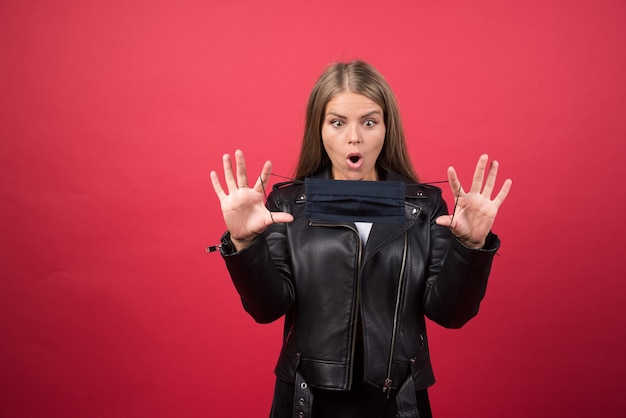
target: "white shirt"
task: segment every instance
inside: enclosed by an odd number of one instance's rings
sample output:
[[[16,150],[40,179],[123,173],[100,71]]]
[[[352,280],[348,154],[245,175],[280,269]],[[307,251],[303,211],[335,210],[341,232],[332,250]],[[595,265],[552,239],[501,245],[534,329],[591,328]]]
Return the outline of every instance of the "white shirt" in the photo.
[[[364,247],[367,241],[373,224],[369,222],[355,222],[355,225],[359,233],[362,242],[362,246]]]

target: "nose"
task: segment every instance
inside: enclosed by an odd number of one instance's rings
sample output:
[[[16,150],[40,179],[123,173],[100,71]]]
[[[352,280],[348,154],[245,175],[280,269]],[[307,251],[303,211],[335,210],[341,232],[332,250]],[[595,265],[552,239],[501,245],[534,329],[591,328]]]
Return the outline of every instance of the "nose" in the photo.
[[[349,130],[348,135],[349,135],[348,139],[348,143],[351,144],[357,144],[361,142],[362,140],[360,131],[357,125],[353,125],[351,129]]]

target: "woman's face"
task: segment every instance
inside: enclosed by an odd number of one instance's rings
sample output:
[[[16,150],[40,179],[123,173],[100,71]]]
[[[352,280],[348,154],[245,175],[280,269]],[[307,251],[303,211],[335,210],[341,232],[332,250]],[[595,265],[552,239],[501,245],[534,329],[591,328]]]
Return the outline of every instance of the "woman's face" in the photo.
[[[321,131],[323,145],[331,161],[333,178],[339,180],[377,180],[376,162],[384,143],[386,130],[383,111],[379,105],[364,95],[348,92],[343,92],[336,95],[327,103]]]

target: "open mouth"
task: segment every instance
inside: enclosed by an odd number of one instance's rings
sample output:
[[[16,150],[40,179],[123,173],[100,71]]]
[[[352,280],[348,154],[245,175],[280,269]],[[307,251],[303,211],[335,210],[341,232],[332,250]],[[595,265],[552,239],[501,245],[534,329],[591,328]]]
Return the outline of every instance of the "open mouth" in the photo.
[[[350,154],[348,155],[346,160],[348,164],[348,166],[352,169],[357,170],[361,168],[363,161],[363,156],[357,153],[353,153],[355,154]]]

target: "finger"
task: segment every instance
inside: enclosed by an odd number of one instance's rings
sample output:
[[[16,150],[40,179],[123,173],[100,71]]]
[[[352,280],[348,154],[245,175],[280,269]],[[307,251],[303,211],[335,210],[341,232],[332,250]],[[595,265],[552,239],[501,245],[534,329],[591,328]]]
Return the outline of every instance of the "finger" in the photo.
[[[437,225],[445,226],[447,227],[451,227],[452,220],[452,216],[450,215],[444,215],[437,217],[435,221]]]
[[[293,222],[294,219],[292,215],[286,212],[268,212],[269,214],[269,223],[288,223]]]
[[[512,180],[510,179],[506,179],[501,189],[497,195],[494,200],[494,202],[498,208],[499,208],[504,201],[508,195],[512,186]]]
[[[451,191],[452,192],[454,196],[458,196],[463,193],[464,193],[462,186],[455,170],[454,167],[450,166],[447,173],[448,175],[448,180]]]
[[[237,171],[237,183],[239,188],[248,187],[248,184],[245,161],[243,153],[241,150],[236,150],[235,155]]]
[[[267,185],[270,175],[271,175],[272,165],[270,161],[266,161],[262,169],[262,171],[254,186],[254,189],[261,192],[265,190],[265,186]]]
[[[488,154],[482,154],[479,158],[476,167],[470,191],[470,193],[480,193],[482,186],[485,171],[488,159]]]
[[[223,166],[225,181],[229,193],[233,192],[237,189],[237,185],[233,174],[231,158],[229,154],[224,154],[223,159]]]
[[[498,162],[494,160],[491,164],[489,170],[488,174],[482,194],[487,197],[490,198],[494,188],[498,170],[499,166]]]
[[[212,184],[214,190],[219,200],[222,200],[224,196],[225,198],[225,193],[222,187],[218,176],[216,172],[215,171],[211,171],[210,173],[210,177]]]

